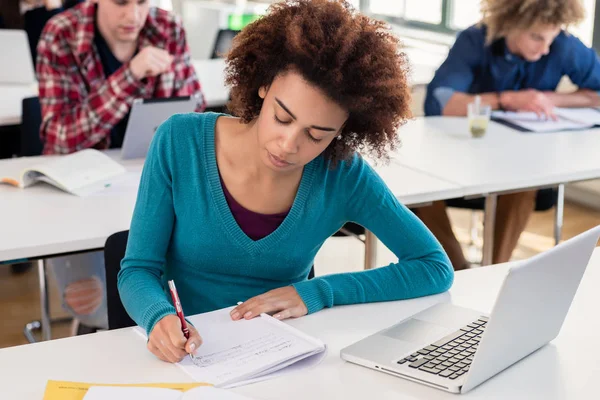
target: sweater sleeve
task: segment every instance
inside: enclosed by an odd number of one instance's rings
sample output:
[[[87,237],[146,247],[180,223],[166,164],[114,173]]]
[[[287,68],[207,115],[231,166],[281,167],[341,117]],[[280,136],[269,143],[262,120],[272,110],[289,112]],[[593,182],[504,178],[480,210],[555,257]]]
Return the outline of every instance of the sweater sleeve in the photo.
[[[118,288],[123,305],[133,320],[150,334],[155,324],[166,315],[174,314],[175,310],[163,287],[162,278],[165,272],[166,257],[175,220],[172,189],[172,154],[171,131],[172,117],[158,128],[152,142],[145,162],[131,225],[126,252],[118,277]]]
[[[347,220],[356,222],[372,232],[398,257],[398,261],[383,267],[365,271],[329,275],[297,283],[294,286],[308,308],[309,313],[315,312],[323,308],[338,305],[407,299],[435,294],[448,290],[453,282],[453,269],[449,260],[438,241],[419,219],[408,209],[400,204],[382,180],[362,158],[355,156],[350,165],[342,168],[340,197],[334,200],[341,206],[345,205]]]

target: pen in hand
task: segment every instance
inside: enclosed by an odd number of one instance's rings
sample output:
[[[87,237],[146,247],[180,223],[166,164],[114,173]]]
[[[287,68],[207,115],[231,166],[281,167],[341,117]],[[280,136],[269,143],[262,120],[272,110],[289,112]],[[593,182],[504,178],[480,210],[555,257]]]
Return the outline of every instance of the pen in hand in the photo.
[[[182,331],[186,339],[189,339],[190,333],[182,308],[176,288],[173,280],[169,280],[168,284],[173,302],[177,315],[180,320],[182,328]],[[194,364],[196,360],[193,353],[189,353],[190,358]]]

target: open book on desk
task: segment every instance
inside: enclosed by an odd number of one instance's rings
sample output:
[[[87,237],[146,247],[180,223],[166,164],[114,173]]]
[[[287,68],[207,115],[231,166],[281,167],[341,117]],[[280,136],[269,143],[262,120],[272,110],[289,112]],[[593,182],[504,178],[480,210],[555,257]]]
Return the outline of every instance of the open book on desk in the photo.
[[[203,342],[196,352],[195,363],[187,356],[178,365],[196,381],[210,383],[216,386],[226,388],[239,386],[271,378],[283,373],[315,365],[326,355],[326,347],[324,343],[266,314],[252,319],[235,321],[231,320],[230,313],[232,307],[186,318],[194,325],[201,335]],[[141,327],[135,329],[146,339],[146,334]]]
[[[555,115],[559,118],[556,121],[545,117],[539,117],[536,113],[530,112],[493,111],[491,116],[493,120],[507,125],[521,131],[530,132],[553,132],[569,130],[578,130],[589,129],[596,126],[600,126],[600,111],[594,108],[554,108]]]
[[[252,400],[249,398],[229,391],[208,386],[199,387],[183,392],[176,390],[164,388],[140,387],[99,386],[91,386],[83,400],[129,400],[133,399],[154,400]]]
[[[17,177],[0,177],[0,182],[23,188],[28,187],[38,182],[46,182],[69,193],[79,196],[84,196],[98,191],[111,184],[111,179],[126,172],[125,168],[102,152],[92,149],[87,149],[71,154],[62,156],[52,157],[46,160],[36,158],[32,158],[35,163],[21,171]]]

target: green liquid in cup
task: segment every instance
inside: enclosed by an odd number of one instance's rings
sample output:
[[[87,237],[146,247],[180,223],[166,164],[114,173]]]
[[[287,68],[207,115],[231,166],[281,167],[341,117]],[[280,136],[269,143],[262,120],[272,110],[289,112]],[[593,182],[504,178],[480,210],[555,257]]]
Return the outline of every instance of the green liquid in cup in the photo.
[[[476,118],[469,121],[469,127],[471,134],[474,138],[479,138],[484,136],[486,132],[488,123],[488,120],[483,118]]]

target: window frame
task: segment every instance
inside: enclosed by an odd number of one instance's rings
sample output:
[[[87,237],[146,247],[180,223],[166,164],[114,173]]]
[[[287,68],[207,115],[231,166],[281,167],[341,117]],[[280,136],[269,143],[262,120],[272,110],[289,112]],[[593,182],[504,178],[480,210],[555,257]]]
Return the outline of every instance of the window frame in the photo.
[[[453,35],[457,33],[462,29],[455,29],[451,27],[450,23],[452,6],[453,8],[458,0],[442,0],[442,5],[441,22],[438,24],[434,24],[415,20],[407,19],[403,17],[397,17],[380,14],[373,14],[376,18],[411,28],[422,29],[438,33],[453,34]],[[370,13],[369,8],[370,0],[360,0],[360,9],[361,11]]]

